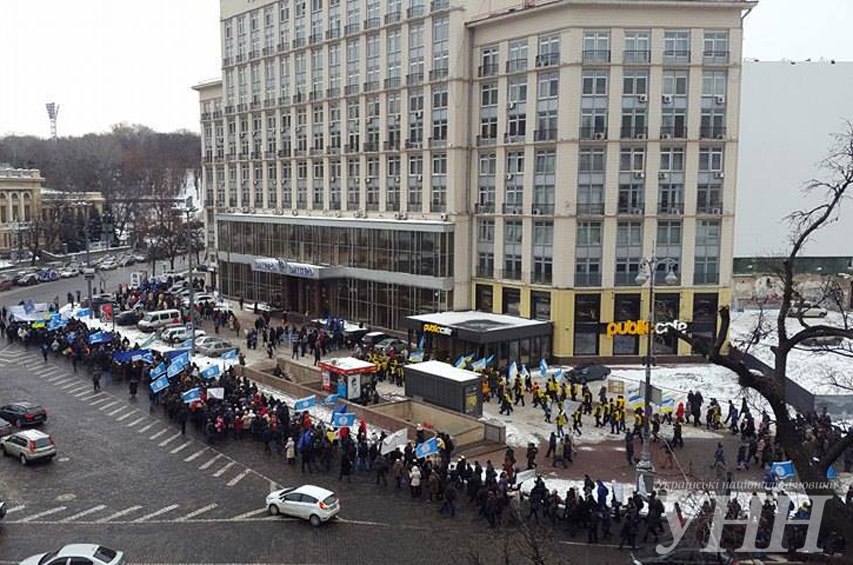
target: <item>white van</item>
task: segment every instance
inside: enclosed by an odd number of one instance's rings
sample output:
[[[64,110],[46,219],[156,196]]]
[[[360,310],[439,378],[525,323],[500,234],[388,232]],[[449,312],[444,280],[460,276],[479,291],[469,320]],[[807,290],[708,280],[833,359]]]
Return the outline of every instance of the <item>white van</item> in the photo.
[[[179,310],[170,310],[154,311],[145,314],[142,320],[137,323],[137,327],[140,331],[147,332],[155,331],[168,326],[180,325],[182,322]]]

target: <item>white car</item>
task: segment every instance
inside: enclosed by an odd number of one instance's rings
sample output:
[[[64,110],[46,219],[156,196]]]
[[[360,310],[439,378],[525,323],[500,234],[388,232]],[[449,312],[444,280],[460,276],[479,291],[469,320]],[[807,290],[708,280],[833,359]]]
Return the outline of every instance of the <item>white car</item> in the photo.
[[[56,454],[56,448],[53,440],[49,435],[37,430],[24,430],[2,438],[0,441],[0,450],[3,456],[9,456],[17,458],[22,465],[26,465],[33,461],[47,458],[52,459]]]
[[[194,304],[199,305],[215,304],[216,300],[211,294],[205,293],[194,294]],[[186,296],[182,301],[182,303],[185,308],[189,306],[189,296]]]
[[[184,326],[167,328],[161,331],[160,335],[160,339],[167,343],[178,343],[186,341],[188,339],[192,338],[192,332]],[[196,328],[195,333],[196,340],[201,337],[205,336],[206,332]]]
[[[224,341],[222,338],[215,336],[204,336],[202,337],[197,337],[195,342],[196,348],[197,348],[219,342]]]
[[[788,317],[799,318],[823,318],[827,316],[827,310],[823,307],[806,302],[799,302],[791,305],[788,313]]]
[[[337,515],[340,509],[339,499],[335,493],[326,489],[311,485],[304,485],[296,488],[287,488],[271,492],[266,498],[266,505],[269,513],[273,515],[282,514],[308,520],[312,526],[317,527]]]
[[[29,557],[21,561],[20,565],[67,565],[69,558],[72,563],[83,565],[119,565],[124,562],[124,553],[107,547],[94,544],[69,544],[55,551],[40,554]]]
[[[60,277],[64,279],[67,278],[72,278],[77,276],[81,273],[78,269],[74,268],[67,268],[60,271]]]

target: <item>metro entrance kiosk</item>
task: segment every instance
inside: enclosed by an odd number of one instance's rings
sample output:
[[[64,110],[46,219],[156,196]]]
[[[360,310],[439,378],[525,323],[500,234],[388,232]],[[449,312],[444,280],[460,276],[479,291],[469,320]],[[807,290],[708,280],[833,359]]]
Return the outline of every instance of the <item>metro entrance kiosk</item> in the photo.
[[[362,395],[363,390],[371,383],[375,373],[375,365],[369,362],[350,357],[326,360],[318,362],[321,373],[323,390],[334,394],[338,394],[340,398],[351,400],[358,400]]]

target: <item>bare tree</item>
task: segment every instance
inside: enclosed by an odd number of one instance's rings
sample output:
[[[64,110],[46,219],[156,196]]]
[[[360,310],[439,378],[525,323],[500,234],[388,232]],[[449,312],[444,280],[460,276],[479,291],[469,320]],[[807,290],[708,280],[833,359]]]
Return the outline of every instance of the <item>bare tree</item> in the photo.
[[[837,146],[823,164],[829,180],[811,180],[804,188],[805,194],[816,203],[812,208],[795,212],[788,217],[791,225],[790,251],[780,263],[779,277],[782,283],[782,295],[778,314],[773,322],[762,312],[754,330],[742,343],[742,349],[727,342],[731,321],[729,307],[720,308],[720,326],[714,339],[709,340],[688,332],[669,331],[690,344],[712,363],[726,368],[736,375],[739,385],[755,391],[765,399],[773,411],[778,441],[792,461],[799,477],[810,496],[831,496],[824,513],[824,523],[844,536],[848,550],[853,549],[853,514],[827,482],[827,470],[853,443],[853,434],[847,432],[828,447],[821,457],[816,457],[810,442],[802,442],[789,410],[785,387],[790,353],[811,339],[836,339],[840,345],[823,347],[828,354],[850,355],[853,332],[849,313],[830,283],[823,300],[833,301],[841,315],[813,324],[806,321],[796,307],[798,298],[795,264],[804,247],[815,233],[837,220],[840,206],[853,192],[853,124],[848,124],[846,133],[837,137]],[[771,348],[773,365],[750,363],[749,349],[768,339],[775,339],[775,346]],[[801,328],[792,333],[786,322],[790,316],[797,317]]]

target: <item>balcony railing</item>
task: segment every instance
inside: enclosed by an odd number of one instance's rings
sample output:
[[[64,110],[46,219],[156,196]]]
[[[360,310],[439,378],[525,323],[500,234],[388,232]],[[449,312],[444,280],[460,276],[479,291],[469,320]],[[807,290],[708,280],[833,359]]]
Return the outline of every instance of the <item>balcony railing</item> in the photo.
[[[582,59],[584,63],[609,63],[611,59],[611,50],[583,50],[582,55]]]
[[[650,63],[651,57],[651,50],[627,50],[623,52],[623,61],[627,64],[646,64]]]
[[[422,147],[422,140],[418,139],[407,139],[405,143],[405,148],[408,149],[418,149]]]
[[[663,59],[664,63],[690,63],[690,50],[667,50],[663,52]]]
[[[723,211],[721,202],[714,200],[707,202],[703,202],[697,203],[696,213],[706,215],[713,215],[717,216],[722,215]]]
[[[306,38],[302,37],[291,40],[293,41],[292,42],[292,48],[295,49],[300,48],[306,45]]]
[[[658,203],[658,215],[678,216],[683,216],[684,207],[683,203]]]
[[[528,62],[527,58],[520,58],[506,61],[506,72],[510,73],[521,72],[526,71],[528,67]]]
[[[550,216],[554,215],[555,209],[555,205],[552,203],[538,203],[534,201],[532,204],[531,214],[536,215],[543,215]]]
[[[429,137],[428,143],[430,148],[439,148],[447,146],[447,138],[439,138]]]
[[[510,215],[519,215],[523,213],[523,207],[522,203],[512,204],[504,203],[502,206],[502,213]]]
[[[580,127],[580,138],[586,140],[605,140],[607,137],[607,128],[603,127],[594,126],[592,127]]]
[[[640,286],[636,279],[638,272],[634,270],[629,269],[627,272],[623,271],[617,271],[615,274],[615,279],[614,281],[616,286]]]
[[[486,136],[478,135],[476,138],[476,146],[486,146],[495,145],[498,139],[494,136]]]
[[[260,51],[258,50],[253,50],[249,52],[249,58],[251,59],[255,59],[260,57]]]
[[[318,88],[313,90],[309,92],[309,100],[314,101],[318,100],[323,97],[323,90]]]
[[[721,140],[726,138],[726,126],[704,126],[700,128],[700,137],[703,139],[716,139]]]
[[[725,65],[729,63],[730,59],[730,51],[704,51],[703,54],[703,60],[704,64],[713,65]]]
[[[381,25],[381,19],[378,17],[374,17],[372,18],[368,18],[364,20],[363,24],[365,30],[372,29]]]
[[[601,287],[601,272],[593,272],[589,273],[575,272],[575,286],[580,287]]]
[[[541,54],[536,56],[535,62],[537,68],[553,66],[559,64],[560,53],[548,53],[546,54]]]
[[[344,30],[344,35],[349,35],[357,33],[360,31],[360,25],[357,23],[353,23],[345,25]]]
[[[430,81],[440,80],[448,77],[449,71],[449,67],[440,67],[430,70],[429,77]]]
[[[283,158],[289,158],[291,155],[291,150],[287,149],[280,149],[278,152],[278,157]]]
[[[341,36],[341,32],[340,27],[329,28],[325,33],[325,37],[330,40],[339,38]]]
[[[357,84],[349,84],[351,85],[346,85],[344,89],[344,94],[347,96],[358,94],[359,90],[359,85]]]
[[[305,95],[302,93],[297,93],[292,96],[292,103],[295,104],[301,103],[305,101]]]
[[[479,278],[492,279],[494,275],[494,266],[477,265],[476,276]]]
[[[331,87],[326,90],[326,94],[328,98],[334,98],[339,96],[340,94],[340,88],[338,87]]]
[[[578,203],[577,206],[577,216],[600,216],[604,215],[604,203]]]
[[[482,202],[475,204],[475,213],[482,214],[491,214],[495,213],[495,204],[492,200],[487,202]]]
[[[398,150],[399,148],[399,141],[395,139],[396,140],[387,140],[383,142],[383,146],[384,150],[389,151]]]
[[[386,14],[384,18],[385,23],[388,24],[394,23],[400,21],[402,18],[402,12],[398,11],[394,11],[396,12],[391,12]]]
[[[430,12],[434,13],[450,9],[450,0],[432,0],[430,7]]]
[[[414,85],[422,83],[424,79],[424,73],[420,72],[421,73],[413,73],[407,74],[406,79],[407,85]]]
[[[521,143],[525,141],[526,134],[522,133],[511,133],[507,132],[504,136],[504,143],[512,144],[513,143]]]
[[[662,126],[660,134],[662,139],[687,139],[687,130],[686,126]]]
[[[479,77],[484,77],[497,75],[499,71],[499,64],[484,64],[479,67],[478,71]]]
[[[621,126],[621,139],[646,139],[648,134],[648,127],[632,126]]]
[[[275,98],[268,98],[263,101],[264,108],[271,108],[275,106],[276,102]]]
[[[552,141],[557,139],[557,129],[539,129],[534,131],[534,141]]]
[[[390,77],[385,79],[384,80],[384,88],[387,89],[399,88],[401,85],[401,77]]]
[[[407,18],[418,18],[426,16],[426,6],[414,6],[407,9]]]
[[[309,43],[311,44],[315,44],[319,43],[323,41],[323,36],[320,32],[316,34],[311,34],[309,37]]]
[[[367,142],[363,143],[363,151],[366,152],[378,152],[379,150],[379,143],[377,142]]]
[[[643,202],[618,202],[617,207],[617,214],[630,215],[642,216],[644,213],[645,207]]]

